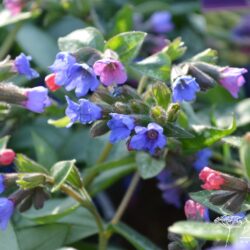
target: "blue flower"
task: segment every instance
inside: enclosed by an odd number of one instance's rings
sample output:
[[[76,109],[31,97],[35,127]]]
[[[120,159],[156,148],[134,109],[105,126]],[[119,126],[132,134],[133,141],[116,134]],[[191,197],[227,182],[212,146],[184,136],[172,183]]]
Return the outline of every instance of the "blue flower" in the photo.
[[[44,112],[44,109],[52,104],[48,96],[48,89],[41,86],[40,86],[38,87],[31,88],[26,90],[25,94],[27,98],[27,99],[23,104],[24,107],[29,110],[37,113],[41,113]]]
[[[68,91],[75,89],[76,96],[79,97],[85,96],[90,90],[93,91],[97,89],[99,85],[99,81],[98,81],[93,69],[86,64],[81,64],[75,63],[71,68],[69,78],[65,88]]]
[[[191,101],[195,99],[196,97],[196,92],[200,92],[200,88],[194,77],[188,76],[179,76],[173,83],[173,102]]]
[[[210,159],[212,155],[212,151],[208,148],[206,148],[201,150],[196,153],[196,161],[194,163],[194,167],[199,173],[204,167],[209,165],[209,159]]]
[[[223,245],[224,246],[215,247],[207,249],[208,250],[249,250],[250,248],[250,241],[243,240],[241,243],[241,241],[237,242],[230,246],[225,246]]]
[[[4,175],[0,174],[0,193],[3,193],[5,190],[5,180]]]
[[[116,142],[127,138],[131,133],[135,126],[134,122],[134,118],[130,117],[129,115],[125,115],[121,114],[112,113],[110,114],[112,118],[107,124],[110,129],[111,129],[110,140],[111,143],[115,143]]]
[[[164,33],[169,32],[173,30],[174,26],[172,22],[172,17],[171,13],[170,13],[166,11],[157,11],[159,12],[155,12],[150,18],[149,22],[152,30],[157,33]]]
[[[15,58],[14,63],[14,67],[17,72],[21,75],[25,75],[29,80],[35,78],[39,77],[39,73],[30,67],[30,61],[33,59],[29,56],[27,56],[23,53],[20,54],[20,55]]]
[[[9,221],[14,211],[14,205],[13,201],[12,201],[7,198],[0,198],[0,228],[3,230],[5,230],[7,227]]]
[[[181,192],[179,188],[174,186],[173,183],[174,181],[171,174],[169,170],[163,170],[157,177],[157,178],[159,182],[157,186],[163,193],[162,192],[162,196],[165,202],[168,204],[174,205],[175,207],[180,208],[181,206],[181,198],[180,194]]]
[[[56,59],[53,64],[49,67],[50,70],[55,73],[55,80],[56,84],[61,86],[66,85],[68,84],[72,66],[76,63],[76,60],[74,56],[67,52],[59,52],[56,57]]]
[[[73,123],[78,122],[82,123],[83,124],[91,123],[97,120],[101,119],[102,115],[102,109],[98,106],[95,104],[91,102],[86,99],[81,99],[79,100],[79,104],[72,101],[70,98],[66,96],[66,101],[67,99],[68,106],[65,112],[66,112],[66,115],[70,118],[71,122],[68,126],[68,127],[72,125]]]
[[[167,140],[163,133],[163,128],[157,124],[155,123],[149,123],[147,127],[136,126],[135,129],[136,135],[134,135],[131,139],[129,143],[129,148],[136,150],[147,150],[153,155],[158,148],[162,149],[166,144]]]

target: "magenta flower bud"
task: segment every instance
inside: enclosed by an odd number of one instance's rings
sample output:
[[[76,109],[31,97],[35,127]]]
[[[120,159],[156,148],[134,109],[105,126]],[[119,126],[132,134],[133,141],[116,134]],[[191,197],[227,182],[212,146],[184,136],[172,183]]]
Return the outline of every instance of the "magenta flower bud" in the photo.
[[[205,213],[205,207],[202,205],[192,200],[187,200],[184,207],[184,211],[187,218],[187,219],[198,220],[204,217]]]
[[[241,75],[247,73],[247,69],[243,68],[237,68],[229,67],[225,67],[220,70],[220,77],[219,82],[224,88],[228,90],[233,97],[236,98],[238,97],[238,93],[241,87],[244,85],[245,81],[244,77]]]
[[[96,75],[100,76],[100,79],[103,84],[103,85],[108,86],[114,83],[118,84],[122,84],[126,82],[127,78],[127,74],[125,68],[121,62],[117,60],[113,59],[103,59],[96,61],[93,66],[94,71]]]
[[[217,171],[214,170],[208,167],[204,167],[206,168],[203,168],[199,175],[199,177],[204,183],[202,186],[203,189],[210,190],[220,190],[222,185],[225,183],[225,179],[223,177],[221,172]]]
[[[11,149],[3,149],[5,150],[1,150],[0,153],[0,166],[7,166],[11,164],[12,164],[12,163],[14,160],[16,155],[14,151]]]
[[[48,96],[48,89],[45,88],[41,86],[37,87],[31,88],[30,89],[26,89],[25,94],[27,98],[26,101],[23,102],[23,106],[27,109],[34,112],[39,113],[40,113],[44,112],[45,108],[51,105],[51,102]]]

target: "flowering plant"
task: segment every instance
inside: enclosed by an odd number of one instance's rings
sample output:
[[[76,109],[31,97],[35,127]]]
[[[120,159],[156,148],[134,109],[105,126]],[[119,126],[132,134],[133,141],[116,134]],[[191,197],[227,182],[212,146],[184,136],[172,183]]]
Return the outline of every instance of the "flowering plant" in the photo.
[[[131,209],[129,205],[138,191],[139,181],[151,179],[155,180],[165,202],[184,211],[187,220],[178,222],[169,227],[169,249],[207,249],[206,240],[234,243],[229,250],[241,245],[240,239],[246,237],[250,226],[246,212],[250,210],[249,196],[250,170],[250,136],[247,132],[250,121],[247,113],[250,105],[248,99],[237,101],[243,94],[241,90],[246,81],[244,76],[248,71],[243,67],[220,66],[217,62],[217,51],[209,49],[193,53],[181,38],[166,39],[166,35],[175,28],[170,11],[156,11],[143,21],[143,7],[138,6],[139,17],[133,14],[132,6],[126,5],[116,13],[114,20],[104,25],[100,20],[106,16],[97,14],[95,5],[89,0],[87,4],[62,1],[44,4],[40,1],[11,1],[5,0],[3,14],[8,16],[0,25],[11,31],[0,51],[0,119],[7,122],[1,127],[0,152],[0,165],[4,172],[0,174],[0,228],[0,243],[12,249],[37,249],[44,250],[63,249],[68,246],[78,249],[122,249],[120,243],[116,244],[113,236],[118,235],[125,239],[136,249],[162,249],[131,227],[121,221],[124,214]],[[127,176],[132,177],[115,212],[106,196],[108,188],[114,188],[117,182]],[[212,223],[212,213],[225,216],[220,222],[229,221],[228,216],[241,213],[243,219],[231,224],[229,234],[220,223]],[[15,57],[11,56],[9,43],[14,43],[15,38],[24,51]],[[229,113],[221,104],[225,95],[230,101]],[[149,194],[144,206],[151,206],[156,210]],[[60,17],[60,11],[71,13],[70,19]],[[45,32],[33,22],[26,22],[33,19],[44,25]],[[76,18],[81,12],[85,14],[84,22]],[[69,31],[63,30],[64,22],[70,25]],[[76,9],[78,5],[83,6],[83,10]],[[26,41],[32,33],[31,41]],[[83,27],[79,29],[78,20]],[[22,86],[23,82],[29,86]]]

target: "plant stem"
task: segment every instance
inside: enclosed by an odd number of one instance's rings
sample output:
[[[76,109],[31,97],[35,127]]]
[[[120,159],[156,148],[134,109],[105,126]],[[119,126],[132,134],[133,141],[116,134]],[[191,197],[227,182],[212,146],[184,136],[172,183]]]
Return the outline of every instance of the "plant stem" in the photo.
[[[123,215],[133,194],[139,182],[140,178],[140,177],[137,171],[133,177],[129,186],[118,208],[116,213],[113,218],[111,222],[111,224],[117,224]]]
[[[15,40],[16,35],[21,26],[20,24],[17,24],[9,33],[3,43],[0,50],[0,61],[3,60],[8,53],[8,52],[12,46]]]
[[[140,81],[138,85],[138,86],[137,90],[138,94],[142,94],[145,87],[146,83],[148,79],[148,77],[147,76],[143,76]]]
[[[113,147],[113,145],[108,142],[105,146],[101,154],[96,163],[98,164],[104,162],[108,157]]]

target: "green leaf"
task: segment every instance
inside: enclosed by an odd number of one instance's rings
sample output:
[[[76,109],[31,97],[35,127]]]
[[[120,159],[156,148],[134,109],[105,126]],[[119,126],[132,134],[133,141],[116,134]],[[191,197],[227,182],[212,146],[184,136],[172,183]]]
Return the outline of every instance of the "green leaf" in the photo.
[[[90,187],[90,194],[93,195],[94,195],[101,191],[106,189],[112,185],[123,177],[135,171],[136,170],[136,166],[133,164],[129,165],[122,166],[118,168],[112,169],[105,171],[95,178]]]
[[[3,250],[22,250],[22,249],[18,243],[18,241],[15,232],[11,223],[10,222],[6,230],[1,231],[0,236],[0,249]]]
[[[65,183],[70,175],[74,168],[75,160],[70,160],[72,161],[61,161],[56,163],[51,169],[51,175],[54,177],[55,183],[51,191],[52,192],[54,192],[60,189],[61,185]]]
[[[158,82],[152,86],[152,91],[156,104],[164,108],[165,109],[167,109],[169,102],[170,104],[171,98],[171,93],[169,89],[166,84],[165,84]]]
[[[143,75],[145,75],[156,79],[162,81],[166,81],[170,79],[170,74],[171,62],[170,58],[166,53],[160,52],[158,53],[153,55],[143,60],[133,64],[132,67]]]
[[[245,174],[249,181],[250,177],[250,133],[247,133],[243,138],[242,143],[239,150],[241,163],[242,163],[244,171]]]
[[[234,117],[232,123],[229,128],[223,129],[214,127],[199,125],[193,125],[192,127],[195,132],[195,135],[193,139],[182,139],[182,143],[183,147],[186,152],[194,152],[203,148],[210,146],[224,137],[229,135],[233,133],[236,129],[236,121]]]
[[[172,61],[173,61],[179,58],[185,54],[187,48],[184,43],[181,39],[182,38],[177,38],[171,42],[167,47],[162,50],[162,52],[166,53]]]
[[[0,27],[4,27],[4,26],[12,24],[21,22],[22,21],[27,20],[33,17],[31,12],[24,12],[14,15],[12,15],[9,11],[5,10],[4,10],[0,12]]]
[[[114,18],[114,20],[112,20],[112,25],[114,25],[114,26],[111,32],[112,35],[115,35],[119,33],[126,32],[132,30],[133,26],[133,7],[130,5],[125,5],[122,9],[117,12]]]
[[[17,154],[15,160],[15,165],[17,166],[18,172],[23,173],[41,173],[48,174],[48,172],[46,168],[34,161],[30,159],[26,156],[22,154]]]
[[[176,124],[172,123],[166,123],[168,124],[164,125],[164,129],[165,133],[167,136],[168,137],[181,138],[185,139],[187,138],[189,139],[194,138],[194,137],[193,133],[191,133],[188,131],[182,128]]]
[[[1,138],[0,141],[0,150],[2,150],[6,149],[8,141],[9,141],[10,137],[11,136],[5,136]]]
[[[33,61],[43,70],[46,72],[48,71],[48,65],[52,64],[58,51],[56,43],[56,41],[47,33],[33,24],[29,23],[22,26],[18,33],[16,38],[18,43],[23,50],[28,54],[32,56]]]
[[[116,233],[122,236],[138,250],[160,250],[160,248],[158,247],[153,243],[149,240],[125,224],[120,222],[120,223],[111,226],[111,227],[114,231]]]
[[[127,32],[121,33],[113,37],[109,40],[107,42],[105,46],[105,49],[110,49],[118,53],[119,57],[119,58],[124,64],[128,63],[134,59],[138,53],[141,47],[143,42],[146,35],[146,33],[142,32],[132,31],[134,32]]]
[[[52,119],[50,119],[48,120],[48,124],[52,125],[58,128],[63,128],[68,126],[70,122],[70,118],[67,116],[63,116],[65,117],[56,120]]]
[[[102,34],[96,28],[90,27],[86,27],[88,28],[76,30],[64,37],[60,37],[58,40],[58,45],[61,51],[67,51],[73,53],[80,49],[84,47],[90,47],[102,51],[104,47],[104,39]]]
[[[234,234],[234,230],[232,229],[231,233],[229,235],[229,230],[223,226],[219,224],[209,223],[199,222],[185,221],[181,221],[173,224],[169,229],[170,232],[183,235],[190,235],[197,238],[201,239],[218,241],[220,240],[225,241],[229,240],[230,242],[234,240],[235,236]]]
[[[74,200],[70,198],[66,198],[68,199],[55,199],[47,201],[44,206],[43,209],[37,210],[33,208],[21,214],[24,216],[24,217],[34,221],[38,224],[46,224],[55,222],[73,212],[79,207],[79,203]]]
[[[38,162],[40,163],[49,169],[58,159],[57,155],[54,149],[40,136],[37,133],[33,132],[32,133],[32,137],[36,154]]]
[[[138,154],[137,152],[136,159],[137,165],[140,176],[144,179],[148,179],[156,176],[163,170],[166,164],[165,161],[161,160],[157,160],[153,158],[148,154],[143,152],[139,152]]]

